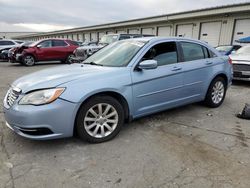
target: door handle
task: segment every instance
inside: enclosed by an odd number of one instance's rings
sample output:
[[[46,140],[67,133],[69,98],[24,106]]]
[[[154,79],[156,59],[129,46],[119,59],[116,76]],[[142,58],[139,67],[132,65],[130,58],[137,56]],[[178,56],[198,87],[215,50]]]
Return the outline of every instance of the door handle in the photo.
[[[172,71],[178,71],[182,69],[181,67],[173,67]]]

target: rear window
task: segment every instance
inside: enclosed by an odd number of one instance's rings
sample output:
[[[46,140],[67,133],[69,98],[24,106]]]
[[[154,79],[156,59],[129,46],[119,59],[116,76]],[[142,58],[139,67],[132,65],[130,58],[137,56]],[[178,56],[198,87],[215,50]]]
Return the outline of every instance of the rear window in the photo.
[[[184,61],[192,61],[202,59],[204,59],[204,54],[202,46],[198,44],[187,42],[181,42],[181,46],[183,51]]]
[[[61,40],[53,40],[53,46],[56,47],[63,47],[68,45],[65,41]]]

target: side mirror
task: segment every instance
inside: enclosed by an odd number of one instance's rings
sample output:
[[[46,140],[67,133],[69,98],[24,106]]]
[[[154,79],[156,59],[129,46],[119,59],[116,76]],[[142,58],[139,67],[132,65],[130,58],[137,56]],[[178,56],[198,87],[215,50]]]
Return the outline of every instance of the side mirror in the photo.
[[[140,61],[138,68],[141,69],[149,70],[150,69],[156,69],[158,65],[156,60],[146,60],[141,62]]]
[[[41,48],[43,46],[41,45],[37,45],[37,48]]]

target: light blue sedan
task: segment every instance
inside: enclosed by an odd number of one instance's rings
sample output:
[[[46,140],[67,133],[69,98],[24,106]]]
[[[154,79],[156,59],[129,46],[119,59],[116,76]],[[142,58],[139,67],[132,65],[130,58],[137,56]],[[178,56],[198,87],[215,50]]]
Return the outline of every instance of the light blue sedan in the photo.
[[[4,100],[4,113],[7,126],[21,136],[32,139],[41,140],[66,137],[70,137],[77,133],[79,137],[87,141],[96,143],[110,140],[116,136],[125,122],[154,113],[175,107],[201,101],[211,107],[219,107],[223,102],[227,89],[230,85],[232,80],[232,66],[228,57],[222,56],[215,50],[205,43],[196,40],[181,38],[164,38],[155,37],[151,38],[145,38],[131,39],[114,43],[97,52],[82,63],[62,66],[41,71],[22,77],[13,83]]]

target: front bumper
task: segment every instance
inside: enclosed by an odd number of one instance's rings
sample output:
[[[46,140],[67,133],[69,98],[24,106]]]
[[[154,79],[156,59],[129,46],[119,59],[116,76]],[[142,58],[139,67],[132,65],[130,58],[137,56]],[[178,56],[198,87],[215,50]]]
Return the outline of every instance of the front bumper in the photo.
[[[22,105],[14,104],[10,109],[4,108],[4,114],[7,126],[19,135],[26,138],[37,140],[44,140],[60,138],[69,137],[73,136],[74,124],[76,114],[78,108],[78,104],[69,102],[61,99],[57,99],[57,100],[50,104],[38,106],[28,105]]]
[[[233,74],[233,80],[239,80],[250,81],[250,71],[234,71]]]
[[[22,62],[23,56],[23,54],[16,54],[15,59],[15,61],[20,62]]]

